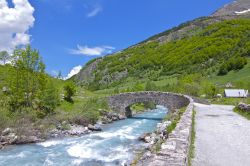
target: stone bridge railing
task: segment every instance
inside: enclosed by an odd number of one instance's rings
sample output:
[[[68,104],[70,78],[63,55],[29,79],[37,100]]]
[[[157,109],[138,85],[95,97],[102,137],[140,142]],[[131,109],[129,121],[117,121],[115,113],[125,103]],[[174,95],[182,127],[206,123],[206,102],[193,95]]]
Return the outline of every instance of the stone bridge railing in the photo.
[[[126,108],[132,104],[138,102],[143,102],[152,101],[157,104],[162,105],[170,109],[180,108],[186,106],[187,106],[185,113],[182,116],[179,122],[174,130],[169,135],[168,139],[161,145],[161,149],[158,153],[153,155],[147,159],[139,162],[137,165],[140,166],[188,166],[188,158],[191,141],[192,125],[192,117],[193,109],[194,105],[193,100],[191,97],[179,94],[158,92],[136,92],[134,93],[127,93],[114,96],[109,98],[109,104],[111,108],[115,111],[126,112]]]

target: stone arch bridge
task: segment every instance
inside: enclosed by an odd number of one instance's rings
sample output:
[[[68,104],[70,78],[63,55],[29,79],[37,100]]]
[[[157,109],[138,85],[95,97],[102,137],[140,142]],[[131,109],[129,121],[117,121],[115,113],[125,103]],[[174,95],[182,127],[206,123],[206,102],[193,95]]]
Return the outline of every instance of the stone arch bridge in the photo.
[[[133,104],[137,103],[154,102],[155,104],[164,106],[170,110],[177,109],[181,108],[188,105],[192,99],[189,97],[184,95],[166,92],[165,92],[146,91],[148,92],[137,92],[125,93],[112,96],[109,97],[108,100],[109,107],[114,111],[119,112],[119,113],[127,116],[127,117],[131,117],[132,116],[132,112],[129,107]]]

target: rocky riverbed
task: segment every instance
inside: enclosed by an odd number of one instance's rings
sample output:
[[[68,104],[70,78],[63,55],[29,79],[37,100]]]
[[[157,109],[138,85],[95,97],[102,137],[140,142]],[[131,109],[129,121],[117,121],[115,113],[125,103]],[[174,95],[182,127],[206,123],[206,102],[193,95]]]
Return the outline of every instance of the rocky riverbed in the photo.
[[[53,138],[58,138],[68,136],[80,136],[86,134],[88,134],[95,131],[102,131],[101,125],[111,123],[115,121],[122,120],[126,119],[126,117],[122,115],[112,112],[104,112],[102,117],[100,119],[96,124],[91,124],[83,125],[71,124],[65,121],[57,125],[55,129],[49,130],[46,134],[42,133],[40,129],[33,129],[29,131],[24,134],[20,134],[20,132],[16,131],[19,129],[10,128],[6,128],[6,129],[2,131],[0,138],[0,149],[1,149],[8,145],[14,145],[25,144],[42,142],[48,139]]]

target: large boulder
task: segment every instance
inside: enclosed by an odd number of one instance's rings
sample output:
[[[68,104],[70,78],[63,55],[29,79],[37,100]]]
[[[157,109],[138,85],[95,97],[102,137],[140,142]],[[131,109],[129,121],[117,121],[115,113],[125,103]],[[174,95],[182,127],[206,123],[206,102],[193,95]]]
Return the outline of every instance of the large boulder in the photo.
[[[138,138],[140,140],[146,143],[152,142],[151,141],[151,133],[144,133],[143,135]]]
[[[238,108],[241,110],[250,112],[250,105],[246,104],[241,102],[241,103],[238,104]]]
[[[123,120],[127,118],[123,115],[119,115],[118,118],[119,120]]]
[[[94,131],[102,131],[101,127],[99,125],[95,125],[89,124],[88,127],[89,130]]]

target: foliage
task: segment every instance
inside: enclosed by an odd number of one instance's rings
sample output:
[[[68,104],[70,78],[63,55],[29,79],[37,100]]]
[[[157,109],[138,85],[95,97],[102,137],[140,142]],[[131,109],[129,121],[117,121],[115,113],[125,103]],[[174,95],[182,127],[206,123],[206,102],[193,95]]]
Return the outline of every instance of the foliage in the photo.
[[[10,56],[7,51],[1,51],[0,54],[0,61],[2,61],[4,65],[5,65],[8,60],[10,60]]]
[[[65,90],[64,95],[64,99],[69,102],[73,102],[72,96],[73,97],[75,95],[76,91],[76,87],[74,83],[70,81],[65,85],[64,86],[64,92]]]
[[[55,87],[54,83],[50,80],[46,85],[45,89],[41,95],[40,99],[41,99],[38,107],[39,107],[40,112],[39,110],[38,114],[40,118],[41,116],[41,118],[45,116],[49,113],[50,113],[57,107],[60,102],[59,90]]]
[[[0,88],[6,89],[4,93],[0,93],[1,98],[0,101],[1,106],[9,111],[16,112],[23,112],[34,113],[34,111],[37,111],[37,115],[40,117],[46,116],[48,113],[52,112],[59,103],[59,93],[55,86],[52,82],[51,78],[44,73],[45,66],[37,50],[33,49],[28,45],[25,49],[18,49],[14,50],[12,58],[12,65],[6,65],[1,67],[0,71],[0,80],[3,79],[0,83]],[[5,74],[8,73],[8,75]]]
[[[243,57],[249,56],[250,19],[236,19],[234,20],[230,20],[224,21],[210,25],[198,31],[193,35],[177,40],[164,43],[159,43],[156,41],[152,41],[144,42],[133,47],[131,47],[121,52],[105,57],[98,63],[97,68],[94,72],[95,78],[90,84],[92,89],[99,89],[108,88],[112,85],[115,86],[132,81],[146,80],[157,81],[158,77],[177,75],[187,75],[195,73],[201,73],[202,76],[207,76],[209,73],[218,72],[221,65],[221,72],[225,73],[229,70],[237,70],[243,67],[245,63],[245,58]],[[192,84],[186,85],[186,89],[190,88],[194,91],[197,90],[197,86]],[[117,73],[121,73],[126,72],[128,74],[121,77],[117,77]],[[229,67],[224,68],[223,63],[230,64]],[[104,78],[116,78],[108,81]],[[227,62],[229,58],[231,62]],[[189,93],[196,95],[192,92]],[[129,78],[134,78],[130,80]]]
[[[228,60],[220,67],[218,75],[226,75],[229,71],[234,70],[239,70],[243,68],[247,63],[247,61],[246,57],[239,57],[235,56],[237,57],[233,57]]]
[[[207,81],[203,81],[201,84],[201,90],[202,94],[205,94],[207,98],[211,98],[215,97],[218,92],[218,88],[215,86],[216,85],[212,83]]]
[[[235,107],[234,109],[234,113],[235,112],[241,115],[247,119],[250,120],[250,112],[249,111],[245,111],[238,109],[240,108]]]
[[[145,87],[145,91],[153,91],[157,89],[156,85],[152,82],[151,81],[147,81]]]
[[[168,116],[165,120],[171,120],[171,124],[166,128],[168,129],[166,129],[168,133],[171,133],[176,127],[176,126],[180,120],[181,118],[181,117],[186,110],[186,107],[184,107],[179,110],[177,110],[177,114],[173,114]]]
[[[32,50],[30,46],[28,46],[24,49],[18,49],[14,51],[12,64],[13,66],[13,73],[14,73],[12,77],[9,81],[9,86],[11,90],[10,101],[10,109],[14,111],[22,109],[24,107],[33,107],[35,103],[38,98],[38,94],[42,92],[45,88],[46,82],[46,77],[44,73],[45,66],[42,61],[37,50]]]
[[[152,102],[147,102],[143,103],[136,103],[130,106],[131,110],[136,113],[141,112],[143,112],[149,109],[151,110],[156,108],[156,105]]]

